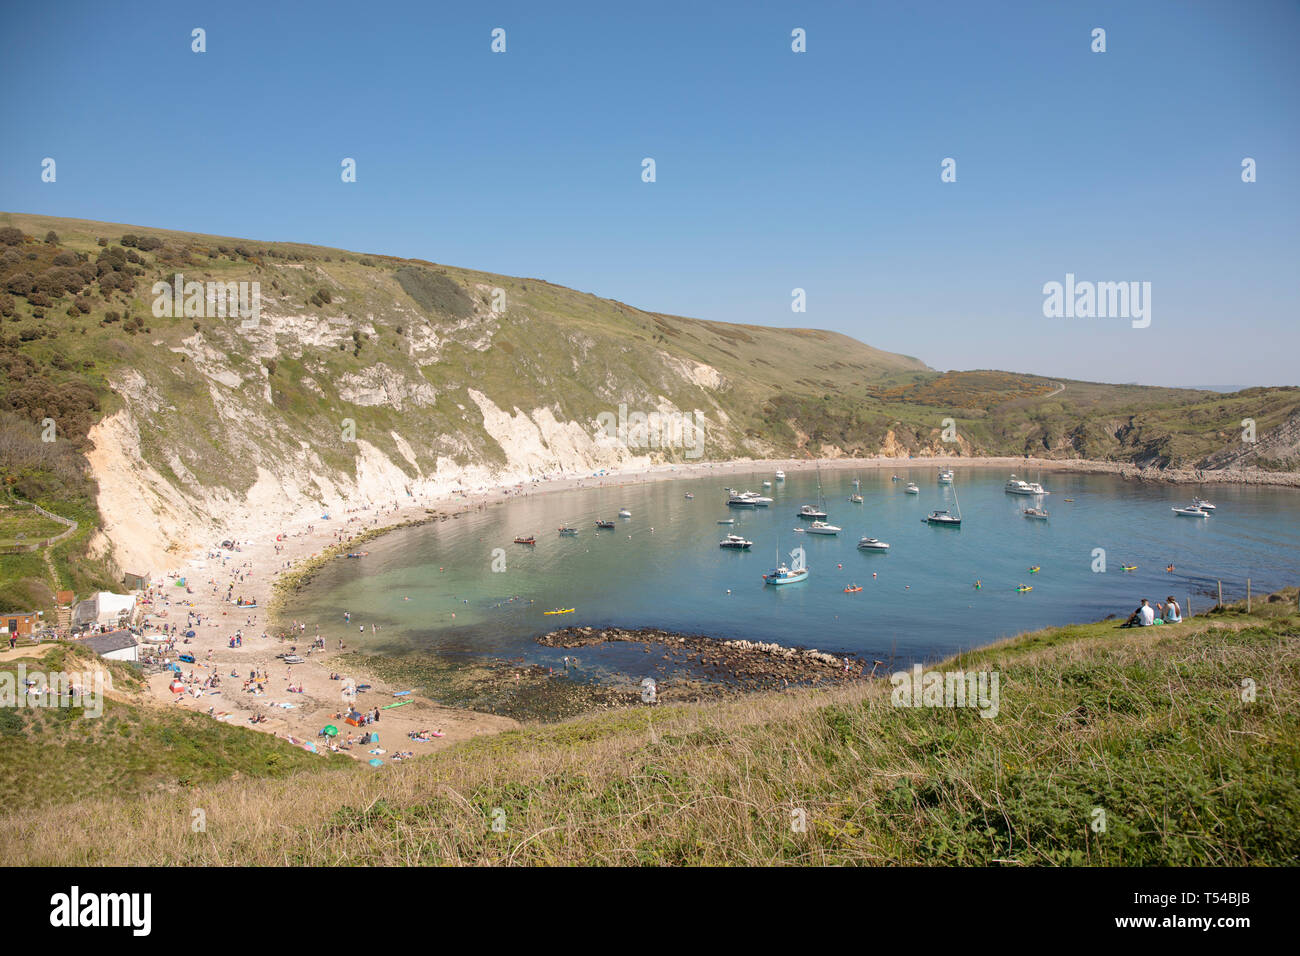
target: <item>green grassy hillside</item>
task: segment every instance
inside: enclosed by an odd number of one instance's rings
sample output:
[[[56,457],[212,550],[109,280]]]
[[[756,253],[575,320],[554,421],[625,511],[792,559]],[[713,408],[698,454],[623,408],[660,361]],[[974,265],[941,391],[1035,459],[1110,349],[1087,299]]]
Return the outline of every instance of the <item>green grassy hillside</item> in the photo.
[[[300,865],[443,864],[678,864],[1295,865],[1300,854],[1300,615],[1295,588],[1256,602],[1253,614],[1238,605],[1163,628],[1121,630],[1115,620],[1025,634],[934,667],[998,672],[999,711],[991,720],[970,709],[896,707],[888,683],[763,695],[717,703],[624,710],[480,738],[399,766],[303,772],[281,779],[204,783],[141,798],[104,797],[34,811],[9,801],[0,820],[0,864]],[[199,835],[158,821],[187,819],[191,807],[206,808],[209,830]]]

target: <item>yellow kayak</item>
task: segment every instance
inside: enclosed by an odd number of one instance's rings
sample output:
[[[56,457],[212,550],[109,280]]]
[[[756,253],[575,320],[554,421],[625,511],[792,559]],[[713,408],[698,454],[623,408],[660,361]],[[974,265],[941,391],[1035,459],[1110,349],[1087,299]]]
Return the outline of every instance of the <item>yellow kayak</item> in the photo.
[[[542,612],[546,615],[555,615],[573,613],[577,609],[571,608],[569,609],[556,609]]]

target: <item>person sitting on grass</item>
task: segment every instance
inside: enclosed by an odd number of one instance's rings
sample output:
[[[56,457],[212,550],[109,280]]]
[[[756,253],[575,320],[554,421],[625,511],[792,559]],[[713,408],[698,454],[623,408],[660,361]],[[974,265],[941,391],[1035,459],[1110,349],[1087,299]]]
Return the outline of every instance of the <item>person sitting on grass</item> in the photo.
[[[1147,626],[1154,624],[1155,615],[1155,611],[1150,605],[1147,599],[1142,599],[1140,606],[1136,609],[1122,627]]]
[[[1173,595],[1167,597],[1167,603],[1158,606],[1161,611],[1163,620],[1167,623],[1179,623],[1182,621],[1181,610]]]

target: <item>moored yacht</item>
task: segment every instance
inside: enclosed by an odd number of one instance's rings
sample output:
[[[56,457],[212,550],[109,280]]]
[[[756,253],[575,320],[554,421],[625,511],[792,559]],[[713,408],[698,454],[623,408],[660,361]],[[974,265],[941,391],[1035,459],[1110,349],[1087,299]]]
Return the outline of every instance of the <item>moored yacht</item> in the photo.
[[[1195,496],[1193,500],[1193,505],[1204,511],[1212,511],[1216,510],[1216,506],[1208,501]]]
[[[960,526],[961,522],[960,516],[951,514],[947,509],[932,511],[924,520],[931,525],[952,526]]]
[[[913,482],[908,482],[905,488],[905,493],[910,494],[919,495],[920,491],[918,486]]]
[[[826,535],[836,535],[843,529],[821,520],[815,520],[803,530],[808,533]]]
[[[1209,512],[1198,507],[1195,505],[1180,508],[1176,507],[1171,509],[1175,514],[1182,516],[1188,516],[1206,518],[1210,516]]]
[[[823,520],[828,517],[827,513],[812,505],[803,505],[798,513],[798,517],[802,519],[817,520]]]
[[[945,469],[939,472],[938,481],[943,484],[951,484],[953,481],[953,471]]]
[[[1013,473],[1004,486],[1006,493],[1029,496],[1039,496],[1049,494],[1039,482],[1029,482],[1019,479]]]
[[[888,551],[890,544],[880,541],[873,537],[862,537],[857,546],[860,550]]]
[[[629,509],[625,508],[619,510],[618,515],[621,518],[631,518],[632,515]]]
[[[747,550],[752,546],[753,542],[745,539],[742,535],[728,534],[725,539],[719,542],[719,546],[724,549],[741,550]]]
[[[783,481],[787,478],[783,470],[776,471],[774,476],[777,481]]]

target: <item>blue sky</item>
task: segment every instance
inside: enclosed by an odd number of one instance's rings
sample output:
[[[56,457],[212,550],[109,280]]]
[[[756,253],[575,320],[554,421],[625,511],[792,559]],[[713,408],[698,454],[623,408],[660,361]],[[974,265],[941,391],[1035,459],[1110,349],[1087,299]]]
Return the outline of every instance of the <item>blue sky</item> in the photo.
[[[1300,384],[1300,56],[1300,2],[934,3],[253,4],[228,3],[7,3],[0,12],[0,55],[7,89],[0,108],[0,209],[275,240],[303,241],[545,279],[659,311],[737,322],[831,328],[942,368],[1002,368],[1091,380],[1194,385]],[[1126,319],[1045,319],[1042,286],[1069,273],[1081,280],[1151,282],[1151,327],[1135,330]],[[357,159],[357,183],[340,182],[341,158]],[[41,159],[57,159],[57,183],[41,183]],[[207,30],[207,53],[190,52],[192,28]],[[1241,182],[1242,157],[1256,159],[1258,182]],[[507,52],[490,52],[492,28],[506,29]],[[957,182],[939,181],[944,157],[956,159]],[[807,30],[807,53],[791,52],[793,28]],[[1106,29],[1106,53],[1090,51],[1093,27]],[[794,287],[806,289],[807,313],[790,311]],[[656,160],[657,182],[641,182],[642,158]]]

